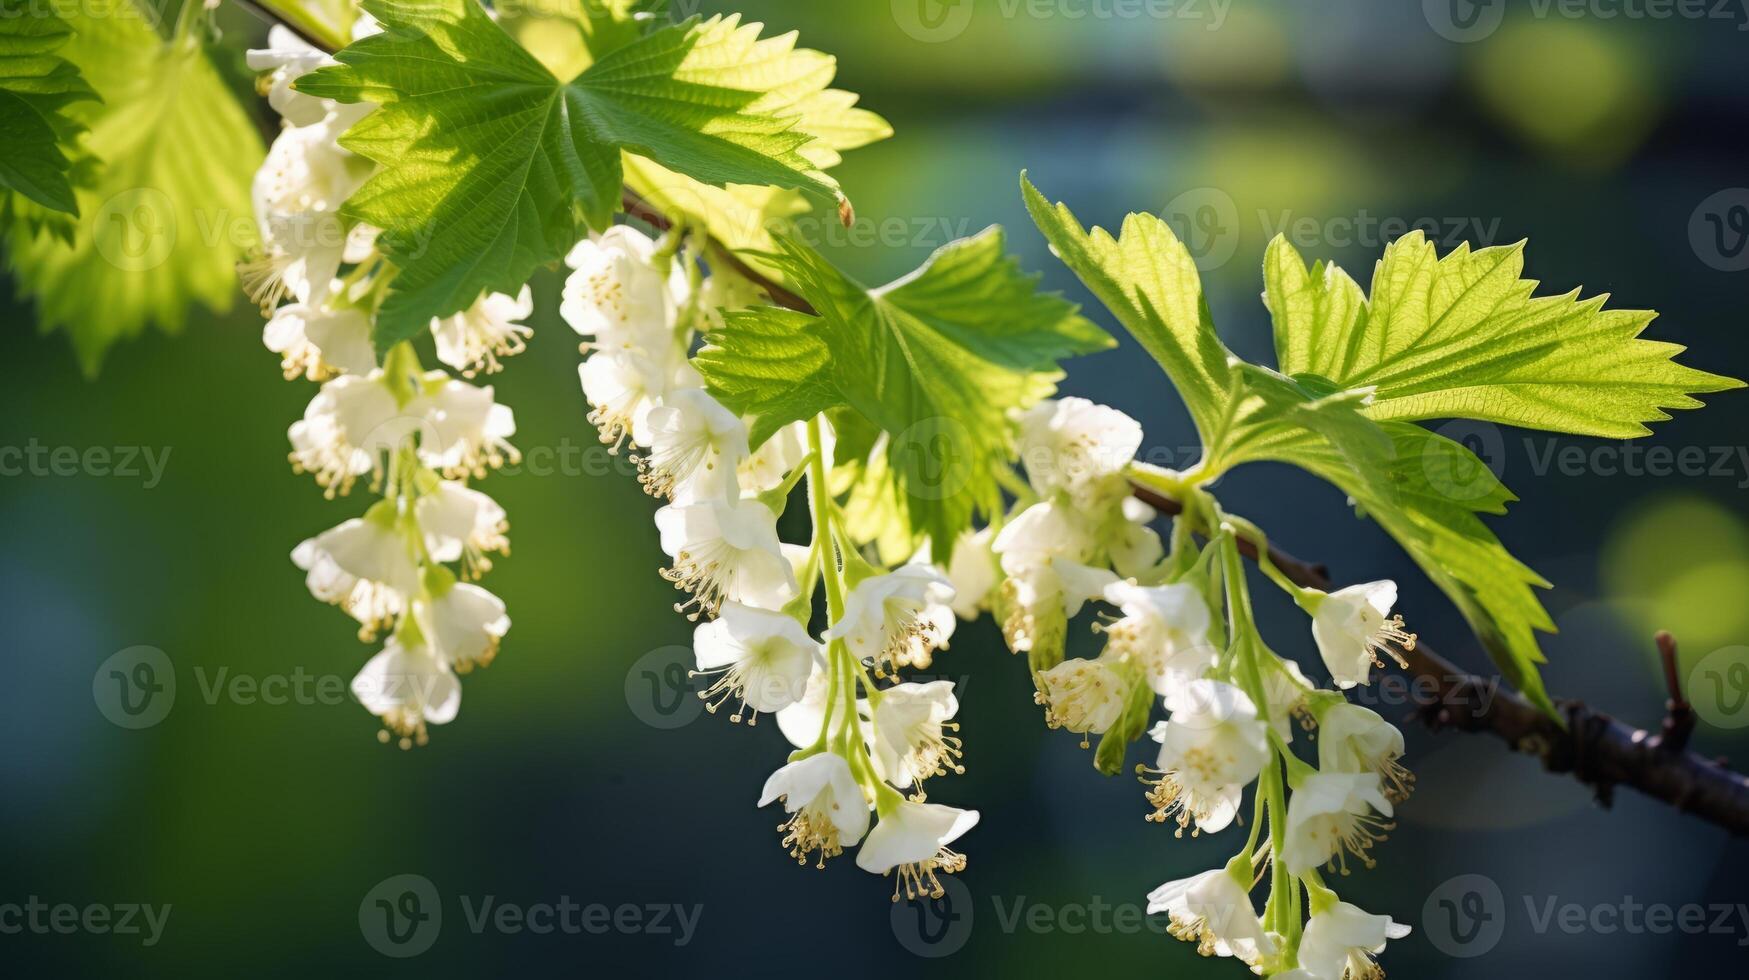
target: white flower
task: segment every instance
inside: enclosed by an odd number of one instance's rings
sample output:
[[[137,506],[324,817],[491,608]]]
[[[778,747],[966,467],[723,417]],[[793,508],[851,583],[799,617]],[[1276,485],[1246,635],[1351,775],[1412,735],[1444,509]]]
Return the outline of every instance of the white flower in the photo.
[[[350,307],[335,308],[297,303],[281,307],[275,311],[264,328],[263,339],[265,346],[282,357],[282,368],[287,381],[302,376],[312,381],[325,381],[341,374],[365,376],[376,368],[376,358],[371,339],[371,320],[362,310]]]
[[[1006,525],[994,540],[993,549],[1000,558],[1001,567],[1010,577],[1022,574],[1029,568],[1047,564],[1054,558],[1083,564],[1090,559],[1095,545],[1085,521],[1071,510],[1057,503],[1047,501],[1030,506]]]
[[[806,864],[810,853],[818,853],[819,866],[861,841],[870,823],[869,806],[846,761],[835,754],[823,753],[793,762],[776,771],[766,783],[758,805],[762,807],[780,799],[791,818],[778,829],[785,831],[783,843],[800,864]]]
[[[440,371],[427,376],[425,390],[405,411],[422,419],[419,455],[425,465],[451,478],[484,477],[489,470],[520,460],[520,455],[507,440],[517,431],[512,409],[495,402],[495,391],[491,386],[479,387],[450,378]]]
[[[1320,980],[1382,980],[1384,974],[1373,958],[1384,951],[1388,941],[1406,938],[1412,932],[1409,926],[1393,922],[1389,916],[1369,914],[1351,903],[1339,902],[1331,907],[1312,914],[1305,928],[1298,954],[1301,965],[1307,974]]]
[[[1103,657],[1097,659],[1069,659],[1039,674],[1040,689],[1034,700],[1046,707],[1046,721],[1051,728],[1064,728],[1079,734],[1104,734],[1118,721],[1128,703],[1129,686],[1111,661]],[[1087,747],[1090,743],[1084,736],[1082,746]]]
[[[883,691],[873,712],[874,733],[872,748],[879,769],[893,785],[903,788],[949,771],[964,773],[957,761],[961,756],[961,741],[943,730],[957,730],[958,726],[949,720],[957,713],[959,705],[951,681],[939,681],[926,684],[908,683],[896,685]]]
[[[351,690],[365,708],[381,718],[386,730],[379,734],[386,743],[393,732],[403,749],[427,743],[427,724],[448,724],[458,714],[461,691],[458,679],[423,645],[404,645],[399,637],[390,637],[382,651],[375,655],[352,681]]]
[[[1229,825],[1236,815],[1244,787],[1256,778],[1270,755],[1265,721],[1260,720],[1254,702],[1235,686],[1214,680],[1196,680],[1184,684],[1165,699],[1170,719],[1157,725],[1150,735],[1162,746],[1147,799],[1157,808],[1147,819],[1163,823],[1170,817],[1178,824],[1180,835],[1194,823],[1198,832],[1216,833]]]
[[[966,866],[966,858],[948,847],[975,826],[979,818],[979,813],[941,805],[905,800],[883,815],[858,853],[856,863],[862,869],[879,875],[897,871],[894,896],[895,902],[901,892],[911,900],[927,895],[939,899],[945,892],[937,875],[961,872]]]
[[[701,389],[685,389],[673,392],[648,414],[650,454],[639,461],[640,482],[651,495],[686,503],[710,499],[738,499],[737,469],[749,454],[747,430],[742,420]]]
[[[311,401],[302,420],[290,427],[289,437],[294,449],[289,458],[298,473],[312,473],[329,498],[349,493],[357,478],[378,468],[382,454],[394,450],[418,428],[420,420],[398,408],[395,398],[383,382],[380,371],[367,376],[347,375],[328,382]]]
[[[1085,565],[1095,546],[1084,521],[1069,508],[1051,501],[1030,506],[1001,530],[992,546],[1007,577],[1001,588],[1006,610],[1002,629],[1012,651],[1027,651],[1060,637],[1067,618],[1078,614],[1085,602],[1102,594],[1106,586],[1118,579],[1112,572]]]
[[[1402,731],[1371,710],[1354,704],[1342,703],[1327,708],[1319,717],[1319,765],[1325,772],[1372,773],[1380,776],[1386,797],[1394,802],[1402,802],[1410,796],[1414,777],[1399,761],[1406,749]]]
[[[996,534],[991,529],[986,528],[977,532],[962,534],[955,543],[947,570],[947,576],[955,591],[952,607],[956,617],[970,622],[976,620],[1001,579],[999,563],[992,549]]]
[[[1084,510],[1095,510],[1128,494],[1124,474],[1140,447],[1144,437],[1139,423],[1118,411],[1080,398],[1068,398],[1056,401],[1044,401],[1030,409],[1021,419],[1020,456],[1035,490],[1045,499],[1063,490]]]
[[[814,745],[819,739],[825,722],[827,705],[830,692],[830,676],[824,665],[816,661],[812,668],[800,699],[776,712],[777,725],[784,736],[795,748],[804,748]]]
[[[308,304],[319,305],[328,297],[333,280],[346,256],[350,231],[339,209],[368,178],[373,164],[338,147],[335,141],[358,116],[354,112],[310,126],[285,129],[278,135],[253,181],[253,203],[262,244],[260,255],[239,267],[244,289],[268,316],[287,293]]]
[[[300,544],[291,555],[295,565],[307,572],[306,583],[315,598],[339,606],[361,623],[361,638],[373,639],[376,631],[392,622],[404,608],[407,600],[420,586],[419,567],[413,552],[413,542],[394,511],[393,504],[383,503],[372,508],[363,518],[350,520]]]
[[[640,351],[598,352],[580,364],[579,373],[585,397],[592,408],[587,420],[599,430],[601,442],[617,451],[629,438],[634,445],[648,447],[654,438],[648,420],[658,404],[675,386],[674,371],[662,360]]]
[[[414,507],[414,514],[422,532],[431,560],[441,564],[462,562],[464,577],[477,579],[492,568],[489,554],[509,555],[508,524],[505,510],[486,494],[452,481],[438,481],[433,489],[419,498]]]
[[[699,674],[719,674],[709,688],[699,693],[712,714],[728,701],[738,702],[729,720],[740,723],[746,708],[756,712],[778,712],[802,699],[819,655],[819,646],[796,620],[784,613],[767,611],[731,602],[723,605],[720,617],[695,629],[694,646]],[[756,713],[749,723],[756,723]]]
[[[1231,870],[1224,868],[1203,873],[1191,878],[1169,882],[1149,892],[1148,914],[1166,913],[1171,917],[1169,932],[1178,939],[1196,943],[1199,953],[1205,956],[1237,957],[1247,964],[1256,964],[1261,958],[1275,954],[1275,945],[1263,928],[1249,896],[1248,883],[1237,878]]]
[[[1264,658],[1263,682],[1268,704],[1269,724],[1286,744],[1294,741],[1294,719],[1296,714],[1308,731],[1314,722],[1307,710],[1308,695],[1316,688],[1296,662],[1267,653]]]
[[[930,565],[908,564],[889,574],[873,576],[857,584],[847,597],[842,617],[824,634],[827,639],[844,640],[853,656],[872,663],[878,677],[905,664],[915,664],[919,651],[925,659],[934,648],[938,635],[925,615],[930,606],[941,606],[953,600],[953,587],[946,577]]]
[[[247,66],[253,71],[267,73],[262,80],[270,106],[292,126],[309,126],[322,122],[333,104],[328,101],[297,92],[291,85],[300,77],[321,67],[337,64],[329,55],[311,46],[286,27],[275,24],[268,33],[268,49],[250,49],[246,55]]]
[[[1207,599],[1194,584],[1182,583],[1146,588],[1127,580],[1109,585],[1104,591],[1104,599],[1124,612],[1124,617],[1103,627],[1112,652],[1141,666],[1153,691],[1163,696],[1198,678],[1218,660],[1219,652],[1207,639],[1211,618]]]
[[[676,345],[675,322],[681,302],[688,290],[685,272],[676,262],[664,269],[656,259],[657,244],[639,231],[622,225],[578,244],[565,261],[574,271],[568,278],[562,292],[561,316],[579,335],[595,340],[592,346],[602,351],[635,350],[667,360],[669,349]]]
[[[1387,821],[1393,812],[1392,803],[1383,795],[1379,775],[1321,772],[1306,778],[1292,793],[1287,814],[1287,836],[1277,855],[1289,871],[1299,876],[1327,863],[1339,866],[1347,874],[1347,860],[1351,855],[1369,868],[1375,865],[1369,850],[1395,826]]]
[[[1338,687],[1345,690],[1368,683],[1371,668],[1385,666],[1379,654],[1389,655],[1402,667],[1407,668],[1407,662],[1391,644],[1398,644],[1408,651],[1415,648],[1416,636],[1405,631],[1402,616],[1387,618],[1397,599],[1397,586],[1392,581],[1381,581],[1347,588],[1333,594],[1312,593],[1303,601],[1313,614],[1313,634],[1322,656]]]
[[[484,294],[468,309],[449,317],[433,319],[431,326],[439,360],[470,379],[480,373],[492,374],[502,370],[501,360],[523,352],[533,329],[522,324],[533,312],[532,291],[525,285],[517,297],[496,293]]]
[[[798,586],[791,563],[783,553],[777,535],[775,514],[762,503],[751,501],[712,501],[687,505],[671,505],[660,508],[655,517],[664,552],[673,559],[673,567],[663,571],[663,577],[694,597],[690,603],[677,604],[676,611],[685,612],[689,606],[697,605],[693,619],[701,612],[714,616],[725,601],[777,610],[796,595]]]
[[[741,461],[737,475],[739,484],[743,490],[753,493],[762,493],[779,487],[810,453],[807,422],[796,422],[779,430],[749,456]],[[833,428],[822,418],[822,440],[825,456],[830,460],[835,441]]]
[[[1122,499],[1121,510],[1124,519],[1116,523],[1116,532],[1109,532],[1104,544],[1118,573],[1125,577],[1139,577],[1151,571],[1164,557],[1165,550],[1159,535],[1147,526],[1158,518],[1157,510],[1130,495]]]
[[[511,624],[504,602],[495,595],[475,585],[455,582],[450,576],[432,590],[429,600],[415,604],[416,620],[428,639],[433,653],[446,668],[465,675],[476,667],[490,666]]]

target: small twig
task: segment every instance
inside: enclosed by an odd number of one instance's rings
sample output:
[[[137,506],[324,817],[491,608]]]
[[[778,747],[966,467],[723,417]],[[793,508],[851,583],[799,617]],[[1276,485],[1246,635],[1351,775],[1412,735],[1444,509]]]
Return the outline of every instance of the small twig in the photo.
[[[1666,752],[1677,753],[1685,750],[1698,720],[1692,707],[1683,694],[1680,681],[1677,643],[1668,631],[1660,631],[1656,637],[1669,694],[1662,731],[1657,740],[1658,746]]]
[[[239,5],[248,10],[258,18],[272,25],[283,26],[313,48],[331,54],[335,53],[336,49],[328,40],[317,37],[308,28],[278,14],[256,0],[235,0]]]

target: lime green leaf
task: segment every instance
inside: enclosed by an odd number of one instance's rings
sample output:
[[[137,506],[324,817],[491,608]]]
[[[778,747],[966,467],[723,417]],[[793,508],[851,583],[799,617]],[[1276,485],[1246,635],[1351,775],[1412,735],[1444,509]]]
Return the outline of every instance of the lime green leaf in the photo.
[[[1605,309],[1606,296],[1583,300],[1577,290],[1563,296],[1533,297],[1537,282],[1522,279],[1523,244],[1471,251],[1465,244],[1441,259],[1423,235],[1417,231],[1388,246],[1375,274],[1370,301],[1361,306],[1358,285],[1332,266],[1309,269],[1283,238],[1272,243],[1265,266],[1267,302],[1274,316],[1281,369],[1291,375],[1313,374],[1343,388],[1373,387],[1376,396],[1370,414],[1380,421],[1462,417],[1559,432],[1630,439],[1649,433],[1645,423],[1670,418],[1666,410],[1700,407],[1693,395],[1741,387],[1742,383],[1676,364],[1681,347],[1639,338],[1656,313]]]
[[[694,364],[709,382],[713,396],[739,414],[755,418],[750,434],[751,445],[758,447],[784,426],[811,418],[842,403],[830,374],[831,353],[824,338],[810,327],[811,316],[784,310],[766,308],[724,314],[724,328],[710,332],[708,343],[694,359]]]
[[[76,217],[79,213],[68,171],[79,152],[76,141],[84,128],[64,111],[72,103],[97,100],[97,96],[72,63],[54,54],[72,38],[69,26],[50,9],[29,8],[19,0],[8,0],[0,6],[0,139],[8,148],[0,160],[0,188],[10,188],[46,208]]]
[[[784,422],[831,407],[821,400],[826,391],[886,434],[886,465],[902,490],[913,535],[929,534],[940,550],[949,549],[977,510],[991,511],[1001,503],[994,473],[1012,457],[1011,411],[1028,407],[1054,390],[1061,358],[1109,348],[1112,341],[1060,297],[1037,293],[1035,277],[1026,276],[1006,253],[1000,228],[943,247],[916,273],[879,290],[864,288],[797,241],[780,237],[781,253],[769,257],[820,313],[813,318],[765,308],[729,318],[697,365],[711,386],[736,409],[756,411],[766,403],[748,394],[750,378],[767,387],[795,385],[807,394],[800,406],[781,395]]]
[[[1271,447],[1268,457],[1302,466],[1348,492],[1358,508],[1392,535],[1426,573],[1453,600],[1509,682],[1528,699],[1552,715],[1556,713],[1541,680],[1537,666],[1546,661],[1538,646],[1536,631],[1554,631],[1554,624],[1534,592],[1550,584],[1512,556],[1478,515],[1501,514],[1515,498],[1480,459],[1464,446],[1412,424],[1391,422],[1382,426],[1392,443],[1389,457],[1371,466],[1360,466],[1334,442],[1307,438]]]
[[[85,371],[95,373],[109,345],[154,323],[171,332],[181,329],[194,303],[219,311],[229,309],[237,294],[235,264],[254,240],[250,182],[265,152],[253,125],[193,38],[164,42],[138,10],[125,0],[92,0],[63,6],[75,36],[61,51],[79,69],[103,103],[80,102],[67,110],[73,120],[89,129],[84,148],[104,163],[94,181],[74,189],[81,218],[73,243],[27,234],[26,220],[15,212],[10,229],[9,260],[19,282],[37,297],[38,319],[43,329],[66,328]]]
[[[1221,427],[1231,382],[1230,354],[1216,335],[1193,259],[1165,221],[1151,215],[1128,215],[1117,238],[1099,227],[1087,232],[1065,204],[1051,204],[1022,174],[1023,189],[1030,213],[1059,256],[1161,365],[1185,402],[1206,444],[1211,444],[1210,433]]]
[[[893,128],[881,116],[857,106],[857,95],[829,87],[836,74],[836,59],[820,52],[794,46],[796,36],[789,34],[765,42],[754,51],[759,59],[740,66],[745,75],[737,84],[763,86],[766,95],[749,110],[796,118],[795,130],[815,138],[800,150],[813,165],[824,170],[839,164],[843,153],[891,137]],[[627,185],[666,214],[705,228],[717,242],[736,252],[770,252],[776,248],[772,233],[792,228],[788,219],[811,210],[805,196],[784,187],[733,185],[715,188],[636,156],[628,156],[625,163]],[[760,271],[770,274],[777,271],[760,265]],[[757,264],[757,256],[746,257]]]
[[[629,150],[709,185],[734,183],[790,187],[835,202],[836,186],[801,152],[814,138],[795,129],[796,117],[759,110],[771,98],[756,70],[783,40],[760,41],[758,27],[725,17],[665,27],[612,52],[564,84],[504,32],[473,0],[366,0],[386,31],[340,51],[339,64],[300,79],[300,90],[322,97],[382,106],[343,137],[342,144],[382,166],[347,205],[346,213],[386,230],[380,243],[400,271],[377,322],[377,344],[382,350],[425,329],[432,317],[455,314],[487,290],[515,292],[538,267],[561,258],[586,229],[606,226],[619,206],[623,179],[621,152]]]

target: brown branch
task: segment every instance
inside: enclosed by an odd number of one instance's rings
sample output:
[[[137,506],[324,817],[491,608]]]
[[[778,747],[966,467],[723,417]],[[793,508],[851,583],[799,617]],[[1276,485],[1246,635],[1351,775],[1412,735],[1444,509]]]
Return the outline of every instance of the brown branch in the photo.
[[[259,19],[272,25],[284,26],[295,35],[315,49],[332,55],[336,50],[328,40],[318,37],[305,26],[283,16],[256,0],[235,0],[238,4],[253,14]]]
[[[1610,805],[1616,785],[1626,785],[1740,836],[1749,836],[1749,779],[1717,762],[1686,751],[1687,738],[1694,728],[1694,714],[1682,695],[1676,671],[1676,645],[1667,632],[1657,637],[1671,695],[1661,735],[1624,724],[1577,701],[1562,701],[1565,727],[1513,692],[1500,691],[1496,681],[1467,673],[1422,643],[1403,653],[1418,684],[1409,685],[1418,705],[1418,717],[1431,728],[1497,735],[1516,751],[1539,757],[1549,772],[1568,773],[1594,789],[1601,804]],[[1334,586],[1325,567],[1301,561],[1271,546],[1270,560],[1300,586],[1328,590]],[[1166,515],[1180,514],[1178,502],[1139,486],[1134,495]],[[1255,548],[1245,544],[1247,556],[1256,558]]]

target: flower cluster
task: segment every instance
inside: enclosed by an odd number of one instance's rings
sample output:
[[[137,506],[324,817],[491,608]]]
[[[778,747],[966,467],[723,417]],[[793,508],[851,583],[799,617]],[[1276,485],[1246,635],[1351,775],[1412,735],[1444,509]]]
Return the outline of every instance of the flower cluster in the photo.
[[[719,320],[724,308],[758,300],[758,292],[732,270],[719,269],[709,278],[679,232],[659,242],[626,225],[580,242],[571,254],[561,314],[584,340],[580,382],[604,444],[635,456],[644,489],[666,502],[655,515],[662,548],[672,561],[662,575],[686,596],[675,609],[695,622],[696,673],[708,709],[751,726],[768,713],[797,751],[766,782],[759,804],[783,806],[782,843],[799,863],[821,863],[857,846],[857,866],[896,878],[894,897],[942,893],[939,875],[962,870],[966,859],[951,846],[977,822],[978,813],[925,801],[924,781],[962,768],[953,684],[900,682],[901,670],[928,665],[953,632],[955,590],[947,575],[919,559],[895,569],[876,568],[849,541],[825,475],[832,469],[833,439],[824,417],[793,424],[752,447],[749,423],[714,399],[688,361],[699,330]],[[815,535],[809,546],[784,544],[776,523],[801,480],[807,479]],[[811,634],[816,595],[826,593],[827,629]]]
[[[1255,786],[1250,840],[1226,867],[1164,885],[1150,895],[1149,911],[1169,915],[1173,934],[1196,944],[1204,955],[1235,957],[1263,975],[1363,980],[1381,976],[1373,957],[1407,929],[1342,902],[1323,882],[1321,870],[1372,864],[1371,850],[1390,828],[1394,805],[1406,799],[1414,779],[1402,765],[1403,735],[1375,713],[1309,681],[1298,666],[1267,649],[1254,623],[1240,541],[1267,555],[1267,543],[1254,525],[1223,513],[1195,474],[1152,470],[1133,461],[1143,437],[1139,424],[1111,408],[1072,398],[1041,403],[1018,420],[1026,488],[999,527],[963,537],[950,567],[966,615],[984,607],[996,610],[1012,650],[1028,655],[1048,725],[1114,739],[1119,750],[1146,730],[1158,747],[1155,765],[1140,768],[1153,821],[1174,824],[1178,835],[1212,833],[1243,823],[1245,792]],[[1367,683],[1371,670],[1414,649],[1415,639],[1391,613],[1397,587],[1384,581],[1329,594],[1298,588],[1265,562],[1265,569],[1311,617],[1311,634],[1337,690]],[[1158,515],[1131,497],[1132,480],[1147,476],[1182,504],[1169,552],[1148,526]],[[1106,640],[1096,659],[1062,659],[1068,622],[1090,603],[1108,608],[1094,627]],[[1302,761],[1293,751],[1295,720],[1318,733],[1318,766]],[[1249,895],[1267,872],[1271,879],[1269,903],[1260,917]],[[1146,728],[1156,699],[1166,719]]]
[[[262,247],[241,273],[268,320],[263,342],[282,359],[285,377],[323,383],[302,417],[289,431],[294,469],[313,475],[330,500],[350,493],[362,478],[381,499],[362,514],[300,544],[292,555],[314,597],[338,607],[358,621],[361,641],[384,644],[352,681],[353,693],[384,725],[379,737],[407,748],[427,741],[427,726],[455,719],[461,694],[458,676],[491,663],[510,624],[503,601],[474,583],[492,567],[492,556],[508,554],[506,511],[470,484],[517,455],[508,440],[516,432],[513,414],[496,402],[493,390],[422,369],[410,343],[392,347],[380,365],[372,335],[375,316],[393,274],[375,246],[376,230],[343,216],[340,205],[371,175],[371,165],[338,145],[338,136],[374,109],[369,104],[343,105],[296,92],[291,85],[301,75],[334,61],[276,26],[265,50],[250,51],[248,59],[284,124],[255,180],[254,203]],[[499,370],[502,359],[523,349],[532,302],[526,287],[520,297],[489,295],[455,316],[431,322],[438,359],[467,377]],[[377,30],[366,16],[357,33]]]

